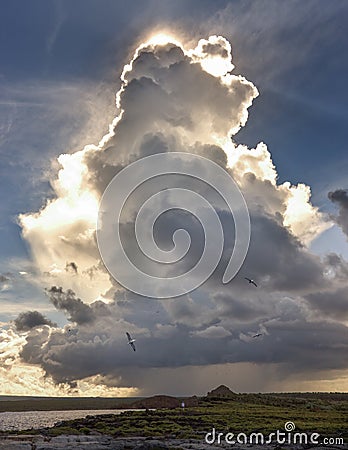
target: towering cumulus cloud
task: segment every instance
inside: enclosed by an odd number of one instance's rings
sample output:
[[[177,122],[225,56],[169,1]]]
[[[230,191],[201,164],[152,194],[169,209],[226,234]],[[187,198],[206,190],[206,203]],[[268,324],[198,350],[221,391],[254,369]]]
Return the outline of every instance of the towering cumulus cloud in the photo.
[[[78,152],[60,155],[58,159],[61,168],[52,184],[56,194],[39,212],[23,215],[20,219],[24,237],[29,244],[43,284],[54,306],[65,313],[76,328],[73,334],[48,326],[50,333],[40,333],[35,329],[27,333],[24,344],[20,339],[22,361],[38,365],[57,383],[79,383],[83,380],[108,387],[134,387],[143,392],[154,392],[158,378],[149,375],[153,367],[166,376],[168,390],[175,391],[178,371],[187,371],[187,391],[192,391],[197,367],[229,363],[267,363],[278,367],[279,376],[294,374],[305,377],[314,370],[343,369],[347,367],[347,329],[339,314],[333,313],[331,322],[326,320],[325,295],[329,299],[337,289],[343,289],[340,265],[332,257],[323,261],[308,250],[308,243],[332,224],[310,202],[310,188],[303,184],[277,183],[277,173],[266,145],[262,142],[252,149],[234,143],[233,136],[247,123],[249,107],[258,95],[256,87],[242,76],[234,75],[230,43],[219,35],[200,40],[195,48],[188,49],[175,39],[157,36],[136,49],[132,60],[123,68],[121,89],[116,96],[117,116],[98,145],[88,145]],[[110,276],[101,261],[96,242],[96,227],[99,205],[103,192],[113,177],[130,164],[146,156],[169,152],[186,152],[209,158],[231,174],[245,197],[250,213],[252,238],[249,252],[239,275],[226,285],[220,283],[229,255],[224,255],[214,274],[200,288],[179,298],[161,301],[138,296],[126,290]],[[163,248],[171,247],[173,234],[185,220],[189,231],[198,224],[181,214],[169,214],[159,222],[156,238]],[[137,336],[138,350],[136,357],[125,344],[125,330]],[[225,233],[233,241],[234,229],[228,225],[224,207],[220,205],[219,214]],[[255,277],[263,288],[256,291],[245,285],[244,275]],[[153,181],[148,192],[164,189],[174,181],[162,180]],[[239,338],[263,329],[263,336],[257,342]],[[132,234],[127,227],[123,234],[127,248],[132,252]],[[198,257],[193,239],[187,265]],[[261,378],[256,389],[266,388],[268,380]],[[332,306],[340,311],[343,303],[338,299]],[[202,192],[204,188],[199,185],[192,186]],[[148,191],[144,185],[141,195]],[[134,205],[130,205],[129,219]],[[130,370],[136,364],[138,371]]]

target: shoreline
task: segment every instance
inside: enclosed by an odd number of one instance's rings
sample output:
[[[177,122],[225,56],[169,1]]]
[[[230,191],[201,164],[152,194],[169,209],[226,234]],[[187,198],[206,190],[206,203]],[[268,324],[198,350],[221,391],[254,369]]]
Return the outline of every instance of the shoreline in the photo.
[[[146,411],[143,409],[117,409],[103,410],[77,409],[75,410],[57,410],[51,411],[43,410],[21,411],[14,411],[0,412],[0,437],[4,434],[10,434],[15,433],[19,434],[26,433],[36,433],[42,430],[48,430],[65,423],[68,423],[73,420],[82,420],[91,417],[96,421],[99,417],[101,421],[104,416],[114,415],[117,416],[129,411],[140,412]]]

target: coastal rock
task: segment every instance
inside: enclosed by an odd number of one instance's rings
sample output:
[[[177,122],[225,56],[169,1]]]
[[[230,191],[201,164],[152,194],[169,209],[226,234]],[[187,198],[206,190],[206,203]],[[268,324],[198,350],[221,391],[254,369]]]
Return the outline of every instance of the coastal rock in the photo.
[[[166,450],[170,448],[165,444],[164,443],[157,440],[153,440],[151,441],[146,441],[137,445],[137,446],[133,448],[136,450]]]
[[[11,442],[0,442],[0,450],[32,450],[32,447],[31,443]]]
[[[170,450],[212,450],[231,449],[231,446],[223,443],[216,445],[207,444],[203,441],[190,439],[171,439],[163,441],[157,439],[137,437],[131,438],[111,438],[108,436],[101,436],[97,437],[93,436],[84,437],[73,435],[55,437],[48,441],[46,437],[42,436],[26,436],[24,442],[21,436],[4,437],[0,438],[0,450],[93,450]],[[275,450],[275,444],[263,446],[259,445],[251,445],[246,447],[234,446],[234,450],[244,450],[249,447],[255,450]],[[302,445],[285,445],[281,448],[288,450],[304,450]],[[348,449],[348,444],[339,447],[321,446],[315,448],[318,450],[326,450],[335,448]]]

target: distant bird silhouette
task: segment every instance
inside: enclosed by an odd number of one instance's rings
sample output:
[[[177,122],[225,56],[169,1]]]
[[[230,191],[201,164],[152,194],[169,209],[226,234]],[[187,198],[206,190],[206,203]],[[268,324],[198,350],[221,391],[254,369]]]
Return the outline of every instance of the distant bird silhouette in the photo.
[[[132,348],[135,352],[136,350],[134,342],[136,341],[136,339],[132,339],[131,335],[127,332],[126,333],[128,339],[128,343]]]
[[[262,333],[258,333],[252,336],[254,337],[252,338],[256,338],[262,336]]]
[[[250,283],[248,284],[252,284],[256,287],[258,287],[254,280],[252,279],[250,279],[246,277],[243,277]]]

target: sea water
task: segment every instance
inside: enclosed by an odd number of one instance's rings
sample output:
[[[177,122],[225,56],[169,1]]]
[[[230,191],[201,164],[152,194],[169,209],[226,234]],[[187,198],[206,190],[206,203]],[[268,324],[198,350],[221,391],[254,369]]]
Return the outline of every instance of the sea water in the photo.
[[[107,414],[113,414],[117,415],[128,410],[118,409],[111,410],[86,410],[42,411],[7,412],[0,412],[0,430],[25,430],[35,428],[51,427],[56,423],[62,421],[83,418],[89,415],[93,416]]]

